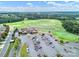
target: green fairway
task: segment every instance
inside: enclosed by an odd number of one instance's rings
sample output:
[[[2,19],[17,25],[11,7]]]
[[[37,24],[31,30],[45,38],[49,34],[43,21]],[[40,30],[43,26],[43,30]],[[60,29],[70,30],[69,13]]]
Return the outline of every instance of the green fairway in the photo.
[[[74,42],[78,42],[79,40],[79,36],[66,32],[64,28],[63,29],[61,21],[54,19],[47,19],[33,20],[26,20],[26,19],[23,21],[11,23],[6,23],[7,25],[14,26],[18,28],[29,27],[36,27],[40,30],[38,31],[49,32],[47,31],[51,30],[53,35],[56,37],[57,37],[61,40],[67,41],[72,42],[70,41]]]

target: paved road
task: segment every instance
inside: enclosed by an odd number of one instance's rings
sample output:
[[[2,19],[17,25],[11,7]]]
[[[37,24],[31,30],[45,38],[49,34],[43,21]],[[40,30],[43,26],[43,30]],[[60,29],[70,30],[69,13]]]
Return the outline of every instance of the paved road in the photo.
[[[5,54],[7,50],[10,43],[10,41],[12,38],[13,31],[14,31],[12,27],[10,27],[10,31],[9,31],[8,35],[5,40],[6,40],[3,48],[1,52],[0,57],[3,57]]]
[[[16,51],[16,57],[20,57],[20,52],[19,54],[21,46],[22,45],[19,45]],[[13,48],[10,50],[9,57],[14,57],[14,55],[15,49]]]
[[[13,57],[14,55],[14,48],[13,48],[10,50],[9,57]]]
[[[19,45],[16,52],[16,57],[20,57],[20,53],[22,45],[20,43]]]

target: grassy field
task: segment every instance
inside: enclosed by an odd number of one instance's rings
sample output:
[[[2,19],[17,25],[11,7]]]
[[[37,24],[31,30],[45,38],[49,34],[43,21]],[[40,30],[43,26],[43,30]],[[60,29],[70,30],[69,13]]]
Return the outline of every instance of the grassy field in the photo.
[[[14,26],[18,28],[29,27],[36,27],[40,30],[38,31],[48,32],[50,30],[55,37],[59,38],[59,40],[67,41],[72,42],[78,42],[79,40],[79,36],[66,32],[64,28],[63,29],[61,21],[54,19],[47,19],[33,20],[26,20],[26,19],[23,21],[12,23],[6,23],[7,25]]]

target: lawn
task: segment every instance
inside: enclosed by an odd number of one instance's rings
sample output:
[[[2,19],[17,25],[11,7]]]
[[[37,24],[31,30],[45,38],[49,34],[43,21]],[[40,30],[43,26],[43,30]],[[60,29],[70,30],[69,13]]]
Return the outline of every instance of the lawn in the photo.
[[[29,27],[36,27],[40,30],[38,31],[47,32],[50,30],[54,36],[59,38],[60,40],[67,41],[72,42],[70,41],[74,42],[78,42],[79,40],[79,36],[77,35],[75,35],[71,33],[66,32],[64,28],[63,29],[61,21],[54,19],[47,19],[33,20],[26,20],[26,19],[23,21],[11,23],[6,23],[7,25],[14,26],[18,28]]]

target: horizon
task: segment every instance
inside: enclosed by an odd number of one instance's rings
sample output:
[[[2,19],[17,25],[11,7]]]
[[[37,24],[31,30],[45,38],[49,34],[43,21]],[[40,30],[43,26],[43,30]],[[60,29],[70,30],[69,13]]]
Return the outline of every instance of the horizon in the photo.
[[[18,13],[21,12],[21,13],[25,12],[30,13],[43,13],[43,12],[47,13],[54,12],[55,14],[55,12],[59,13],[64,12],[69,12],[67,13],[72,12],[79,12],[79,11],[28,11],[30,12],[26,11],[0,11],[0,13],[14,13],[12,12],[16,13],[14,12]]]

